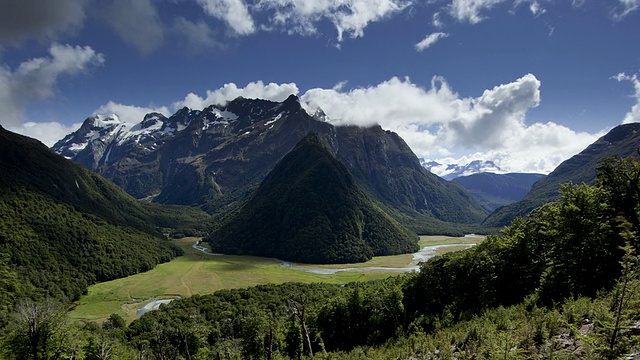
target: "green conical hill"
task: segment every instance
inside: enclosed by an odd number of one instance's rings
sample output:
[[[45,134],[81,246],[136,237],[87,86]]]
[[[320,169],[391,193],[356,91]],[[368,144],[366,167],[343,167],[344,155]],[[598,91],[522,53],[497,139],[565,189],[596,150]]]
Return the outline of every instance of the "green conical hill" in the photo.
[[[216,252],[274,257],[287,260],[311,263],[344,263],[365,261],[376,255],[388,255],[417,251],[417,236],[404,228],[380,209],[368,198],[348,171],[333,155],[322,139],[317,134],[311,134],[302,139],[292,151],[287,154],[265,178],[251,200],[246,203],[239,212],[230,218],[207,239]]]

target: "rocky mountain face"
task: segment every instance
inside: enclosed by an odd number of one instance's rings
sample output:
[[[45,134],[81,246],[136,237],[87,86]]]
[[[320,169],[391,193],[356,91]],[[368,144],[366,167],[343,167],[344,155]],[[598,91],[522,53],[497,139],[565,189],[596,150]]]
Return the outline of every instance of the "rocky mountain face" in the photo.
[[[558,199],[560,195],[559,191],[562,184],[570,182],[577,184],[583,183],[594,184],[597,174],[596,169],[602,159],[616,155],[621,157],[638,156],[637,150],[640,146],[640,123],[619,125],[578,154],[563,162],[549,175],[534,184],[531,190],[521,201],[499,208],[486,219],[483,224],[490,227],[500,227],[510,224],[517,216],[525,216],[534,209],[548,202]]]
[[[543,174],[527,173],[511,173],[505,174],[483,173],[479,173],[471,175],[458,177],[452,180],[467,189],[481,204],[486,210],[491,212],[500,207],[522,200],[528,193],[535,182],[545,177]]]
[[[216,252],[262,256],[311,263],[345,263],[367,261],[373,256],[388,255],[418,251],[418,237],[405,229],[373,203],[344,165],[335,158],[330,148],[319,135],[312,133],[303,138],[275,167],[266,177],[256,192],[240,211],[223,224],[206,239]]]
[[[458,185],[446,182],[422,168],[416,156],[398,135],[380,128],[336,127],[325,121],[321,113],[311,116],[302,107],[297,97],[291,96],[283,102],[239,98],[222,105],[213,105],[200,111],[183,108],[168,118],[158,114],[149,114],[137,125],[123,124],[115,117],[93,117],[86,120],[81,129],[55,144],[54,151],[100,173],[137,198],[153,197],[155,202],[199,206],[213,214],[230,207],[235,209],[255,191],[264,177],[303,137],[312,132],[316,133],[324,139],[337,159],[342,162],[374,200],[390,207],[394,217],[403,216],[421,220],[438,220],[469,223],[481,221],[486,214],[477,201]]]

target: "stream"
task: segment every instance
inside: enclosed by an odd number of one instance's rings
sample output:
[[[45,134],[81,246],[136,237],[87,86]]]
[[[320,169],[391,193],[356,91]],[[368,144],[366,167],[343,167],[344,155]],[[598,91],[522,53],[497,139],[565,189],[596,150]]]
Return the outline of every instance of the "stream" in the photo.
[[[328,268],[318,268],[301,266],[296,263],[273,258],[276,262],[280,262],[280,266],[291,269],[315,274],[328,275],[332,275],[340,272],[351,271],[373,271],[377,270],[388,271],[409,272],[419,270],[419,263],[426,261],[438,255],[437,250],[442,248],[455,247],[460,247],[467,249],[477,244],[448,244],[446,245],[437,245],[425,247],[413,254],[413,259],[406,267],[380,267],[376,266],[362,267]],[[211,253],[207,248],[200,246],[201,239],[192,245],[193,248],[202,252],[205,254],[215,256],[220,256],[224,254]],[[466,235],[466,238],[478,237],[474,235]]]
[[[332,275],[340,272],[353,271],[389,271],[406,272],[419,271],[419,262],[425,262],[438,255],[437,250],[442,248],[455,247],[461,247],[467,250],[477,244],[448,244],[446,245],[438,245],[425,247],[413,254],[413,259],[406,267],[384,267],[376,266],[354,267],[332,268],[305,267],[293,262],[285,261],[274,259],[276,262],[280,262],[280,266],[282,267],[314,274],[327,275]],[[154,299],[146,302],[143,306],[136,311],[137,318],[149,311],[156,310],[163,304],[167,304],[175,299],[166,299],[158,300]],[[213,256],[220,256],[224,254],[211,253],[207,248],[200,245],[201,239],[192,245],[193,248],[200,251],[205,254]],[[476,237],[473,235],[468,235],[464,237]]]

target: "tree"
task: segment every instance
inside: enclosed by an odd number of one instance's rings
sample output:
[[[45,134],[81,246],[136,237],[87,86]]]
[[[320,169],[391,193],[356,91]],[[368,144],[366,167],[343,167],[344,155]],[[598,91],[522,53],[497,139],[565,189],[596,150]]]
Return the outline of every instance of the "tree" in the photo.
[[[619,261],[622,257],[621,246],[625,243],[616,232],[611,220],[608,199],[608,193],[598,186],[579,185],[567,184],[561,188],[562,199],[545,207],[546,214],[545,219],[550,223],[545,234],[550,248],[547,261],[548,265],[541,279],[540,294],[542,302],[548,303],[574,295],[583,295],[594,296],[598,290],[611,288],[620,270]]]
[[[313,357],[313,351],[307,321],[307,303],[305,298],[300,294],[297,300],[292,299],[290,302],[291,308],[294,315],[298,320],[300,327],[302,331],[303,343],[303,353],[308,356]]]
[[[60,359],[65,354],[72,352],[71,333],[67,325],[66,314],[59,303],[51,299],[47,299],[37,302],[29,299],[25,299],[18,302],[15,313],[13,315],[14,320],[11,326],[6,345],[10,351],[11,355],[17,359],[50,360]]]
[[[632,157],[622,158],[616,156],[602,161],[601,166],[597,169],[598,173],[597,184],[608,192],[608,202],[613,210],[613,216],[621,218],[628,222],[631,226],[628,230],[637,235],[640,232],[640,162]],[[637,236],[632,245],[638,246],[637,240]]]
[[[126,326],[126,322],[120,315],[113,313],[109,316],[109,317],[103,324],[103,329],[107,330],[116,329],[124,329]]]

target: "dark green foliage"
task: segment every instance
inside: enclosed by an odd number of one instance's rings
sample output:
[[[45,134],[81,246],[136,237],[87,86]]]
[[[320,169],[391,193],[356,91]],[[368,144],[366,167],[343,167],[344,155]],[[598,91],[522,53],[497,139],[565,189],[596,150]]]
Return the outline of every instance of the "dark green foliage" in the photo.
[[[298,144],[274,169],[265,179],[252,199],[233,217],[206,238],[216,252],[265,256],[311,263],[341,263],[366,261],[375,255],[388,255],[416,251],[418,237],[402,227],[370,201],[343,165],[334,158],[317,135],[309,135]]]
[[[0,194],[0,252],[9,254],[14,269],[22,283],[31,288],[34,293],[65,300],[76,300],[85,292],[87,287],[94,283],[126,276],[151,269],[159,263],[168,261],[180,253],[179,249],[166,241],[133,228],[114,225],[97,216],[77,211],[69,205],[57,203],[53,199],[24,190]]]
[[[314,325],[317,312],[325,301],[347,291],[346,289],[337,285],[319,284],[285,284],[259,286],[247,289],[231,290],[221,290],[212,295],[202,296],[198,295],[162,306],[160,311],[149,312],[131,324],[129,328],[129,337],[132,342],[148,341],[152,350],[158,358],[161,353],[181,354],[185,356],[188,344],[192,356],[204,348],[209,348],[211,353],[220,355],[231,352],[241,352],[244,358],[263,359],[276,354],[297,354],[304,351],[302,328],[294,313],[304,303],[306,315],[306,325],[314,352],[322,348],[320,330]],[[175,336],[180,333],[192,335],[182,336]]]
[[[634,247],[639,246],[638,231],[634,224],[640,215],[640,203],[637,199],[640,182],[640,163],[635,160],[614,158],[603,162],[598,170],[599,176],[595,186],[568,184],[561,189],[562,199],[535,210],[525,219],[519,218],[504,230],[502,237],[490,237],[480,245],[465,252],[444,256],[424,264],[420,273],[407,288],[407,305],[409,313],[427,315],[439,315],[448,310],[456,319],[479,313],[486,307],[515,304],[530,294],[535,294],[540,303],[549,305],[569,297],[581,295],[594,296],[601,289],[611,289],[620,273],[621,268],[619,263],[624,253],[620,248],[629,240]],[[426,326],[433,326],[427,317]]]
[[[24,296],[38,298],[51,297],[63,302],[78,299],[91,284],[130,275],[153,268],[156,264],[168,261],[181,253],[180,249],[163,239],[162,231],[198,232],[208,217],[201,211],[142,204],[103,178],[57,155],[35,140],[17,135],[0,128],[0,270],[4,275],[0,283],[3,290],[0,296],[0,327],[6,322],[5,314],[17,298]]]
[[[12,317],[12,321],[9,327],[5,329],[6,335],[4,347],[7,351],[3,357],[12,359],[49,360],[59,359],[64,354],[70,353],[71,342],[71,333],[67,324],[66,313],[60,304],[50,299],[40,302],[22,299],[16,306],[16,310]]]
[[[483,225],[487,227],[500,227],[509,225],[517,216],[525,216],[534,209],[552,201],[559,199],[561,185],[571,182],[577,184],[583,183],[594,184],[597,176],[597,170],[601,160],[615,156],[624,157],[637,156],[636,150],[640,145],[640,123],[621,125],[613,129],[607,134],[578,154],[560,164],[556,169],[545,178],[535,183],[531,190],[522,201],[508,205],[498,209],[483,221]]]

